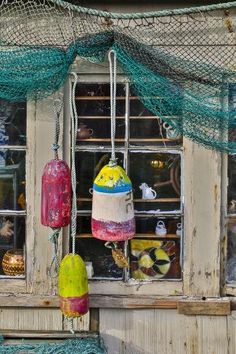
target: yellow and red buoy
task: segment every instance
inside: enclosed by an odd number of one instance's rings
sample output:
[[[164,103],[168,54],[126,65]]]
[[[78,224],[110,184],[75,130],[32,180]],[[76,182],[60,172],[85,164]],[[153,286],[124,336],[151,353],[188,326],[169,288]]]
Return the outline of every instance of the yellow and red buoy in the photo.
[[[60,304],[60,308],[62,312],[65,316],[70,318],[82,316],[87,313],[89,309],[88,292],[88,283],[86,267],[84,262],[81,257],[77,254],[67,254],[61,262],[59,271],[58,286],[59,300]]]

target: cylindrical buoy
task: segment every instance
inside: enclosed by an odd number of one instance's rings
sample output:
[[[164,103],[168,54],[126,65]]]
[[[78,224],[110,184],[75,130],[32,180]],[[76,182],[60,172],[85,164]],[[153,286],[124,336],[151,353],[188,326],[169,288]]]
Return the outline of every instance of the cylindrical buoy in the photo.
[[[64,160],[57,159],[53,159],[46,164],[43,174],[42,178],[41,205],[41,223],[46,226],[53,228],[58,228],[66,226],[70,224],[71,216],[71,175],[70,170],[67,164]]]
[[[67,254],[61,262],[59,271],[58,286],[59,300],[60,304],[60,308],[63,314],[67,317],[79,317],[87,313],[89,308],[88,301],[88,284],[86,268],[85,264],[80,256],[76,254]]]
[[[97,176],[94,181],[93,188],[92,222],[92,233],[95,238],[108,241],[121,241],[131,239],[135,234],[135,224],[133,203],[132,186],[131,181],[123,169],[123,168],[114,163],[110,162],[109,164],[103,167]]]

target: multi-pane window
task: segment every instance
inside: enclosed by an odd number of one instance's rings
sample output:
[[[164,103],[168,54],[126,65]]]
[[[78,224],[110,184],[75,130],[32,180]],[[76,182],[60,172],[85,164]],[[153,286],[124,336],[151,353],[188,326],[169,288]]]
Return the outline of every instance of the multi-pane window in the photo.
[[[93,238],[91,232],[92,187],[94,179],[102,167],[108,163],[111,151],[110,128],[110,83],[98,82],[83,82],[79,81],[76,92],[76,100],[79,131],[77,135],[76,157],[78,221],[76,246],[78,251],[92,270],[90,276],[95,279],[112,279],[127,280],[131,278],[138,280],[181,279],[181,260],[183,231],[183,216],[181,172],[182,168],[182,140],[178,133],[174,131],[158,117],[149,112],[133,92],[128,82],[122,82],[117,83],[116,140],[116,155],[118,162],[127,172],[133,184],[134,204],[136,223],[136,234],[133,240],[119,243],[129,260],[129,267],[124,271],[115,264],[111,254],[111,250],[105,247],[105,242]],[[177,115],[169,118],[180,119]]]
[[[26,187],[25,167],[26,151],[26,103],[20,103],[18,104],[0,100],[0,278],[10,277],[23,276],[23,264],[25,240],[25,227],[26,205],[25,187]]]

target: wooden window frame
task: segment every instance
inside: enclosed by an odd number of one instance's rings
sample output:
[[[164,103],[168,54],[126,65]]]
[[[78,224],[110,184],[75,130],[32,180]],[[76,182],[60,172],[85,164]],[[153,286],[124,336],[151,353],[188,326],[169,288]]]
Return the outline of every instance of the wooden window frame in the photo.
[[[110,300],[104,306],[109,302],[109,307],[116,306],[114,299],[119,298],[119,307],[129,307],[129,301],[137,300],[141,307],[165,308],[169,306],[173,309],[173,303],[164,306],[162,302],[171,298],[177,301],[184,297],[220,297],[220,272],[221,198],[221,153],[214,151],[208,150],[184,138],[183,143],[184,206],[184,210],[183,269],[183,276],[181,281],[159,281],[152,283],[129,282],[130,284],[117,281],[113,282],[111,288],[111,281],[90,281],[91,306],[96,307],[96,302],[101,307],[105,294]],[[27,128],[28,140],[27,144],[28,154],[26,164],[26,172],[28,184],[26,188],[27,207],[26,240],[26,280],[0,280],[0,305],[5,306],[22,306],[55,307],[59,305],[56,294],[56,279],[50,279],[47,271],[52,255],[52,248],[48,241],[49,229],[40,224],[40,206],[41,176],[44,165],[54,155],[49,151],[53,138],[54,126],[53,97],[36,102],[27,102]],[[60,155],[70,163],[69,124],[63,124]],[[59,256],[68,252],[69,244],[69,236],[68,229],[63,229],[63,237],[59,237]],[[93,81],[97,79],[95,75],[103,73],[109,79],[105,65],[95,65],[96,70],[89,74]],[[88,62],[78,59],[72,70],[79,68],[81,72],[87,73],[89,69]],[[63,91],[64,101],[68,102],[70,91],[70,86],[67,80]],[[69,119],[69,107],[67,103],[64,108],[64,122]]]

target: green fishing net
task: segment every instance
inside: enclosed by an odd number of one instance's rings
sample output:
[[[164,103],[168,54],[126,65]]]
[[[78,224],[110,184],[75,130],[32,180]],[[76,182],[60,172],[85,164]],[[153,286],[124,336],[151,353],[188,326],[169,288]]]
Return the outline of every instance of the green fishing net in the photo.
[[[67,340],[55,343],[50,343],[44,342],[36,344],[28,344],[24,343],[15,345],[5,344],[0,345],[0,353],[3,354],[63,354],[103,354],[107,353],[107,352],[103,345],[99,341],[99,339],[91,338],[86,338],[82,339],[75,339]]]
[[[56,91],[64,82],[76,57],[79,56],[92,61],[105,61],[108,49],[115,48],[120,66],[131,82],[133,90],[148,109],[176,129],[179,133],[204,146],[224,152],[236,153],[236,2],[194,8],[145,13],[123,14],[109,13],[81,7],[59,0],[15,0],[2,2],[0,9],[0,98],[15,101],[21,101],[27,99],[40,99]]]

